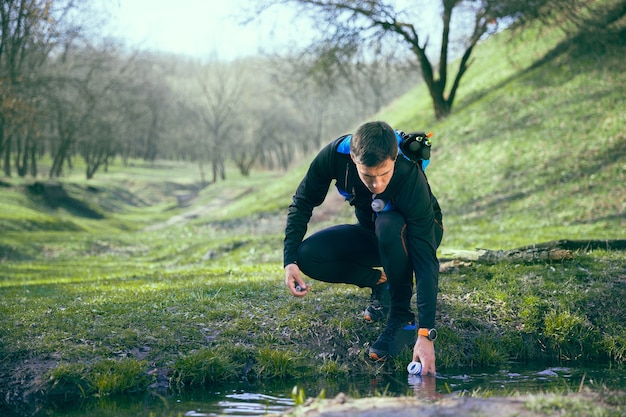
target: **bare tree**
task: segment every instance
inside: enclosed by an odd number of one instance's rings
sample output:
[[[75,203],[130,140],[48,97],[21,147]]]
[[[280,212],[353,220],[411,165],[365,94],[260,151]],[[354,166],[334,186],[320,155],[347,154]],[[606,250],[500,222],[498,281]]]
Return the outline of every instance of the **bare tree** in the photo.
[[[315,20],[322,34],[316,42],[323,46],[319,51],[327,51],[331,48],[337,48],[347,58],[354,57],[364,48],[372,51],[381,40],[388,39],[404,44],[417,60],[422,78],[426,84],[432,100],[435,117],[440,120],[450,114],[460,83],[470,64],[473,51],[479,40],[485,36],[498,30],[498,25],[503,21],[509,22],[524,16],[540,15],[543,9],[582,0],[535,0],[531,1],[509,0],[443,0],[439,2],[415,1],[410,3],[412,7],[403,9],[390,0],[284,0],[263,2],[258,11],[263,11],[277,3],[296,5]],[[460,43],[458,67],[454,76],[449,77],[453,28],[460,34]],[[435,4],[442,21],[435,25],[420,16]],[[432,54],[430,40],[435,30],[439,30],[439,39],[435,41],[438,53]],[[456,17],[453,21],[453,12]]]
[[[87,11],[91,1],[78,2],[74,0],[3,0],[0,4],[0,154],[3,158],[3,169],[6,176],[11,176],[11,155],[19,176],[30,174],[37,175],[36,156],[40,142],[46,135],[45,129],[49,126],[50,109],[45,105],[49,92],[50,77],[46,70],[52,55],[61,61],[76,39],[86,33],[84,22],[90,15]]]
[[[249,175],[251,168],[257,163],[269,169],[279,168],[286,169],[293,161],[293,157],[298,148],[302,146],[302,137],[305,130],[302,116],[286,101],[270,91],[265,91],[265,94],[257,95],[255,100],[250,104],[244,123],[237,129],[237,147],[232,149],[231,158],[244,176]]]
[[[388,102],[406,92],[406,86],[414,83],[415,65],[404,57],[398,55],[396,48],[392,48],[379,41],[372,51],[346,51],[341,47],[328,43],[316,43],[304,49],[292,62],[294,76],[307,78],[318,86],[330,91],[346,90],[353,98],[353,106],[360,106],[362,111],[367,114],[372,114],[377,112]]]
[[[167,138],[168,124],[177,125],[181,124],[171,120],[175,117],[172,108],[172,104],[175,100],[169,79],[175,71],[176,63],[166,55],[160,55],[134,52],[134,57],[127,70],[120,74],[123,88],[116,89],[117,105],[123,116],[119,121],[118,128],[118,133],[120,140],[120,154],[124,163],[128,162],[129,158],[140,158],[146,161],[154,161],[159,157],[174,157],[171,153],[167,154]]]
[[[236,127],[240,125],[239,118],[245,107],[245,93],[250,88],[243,68],[219,62],[215,61],[202,65],[195,78],[198,87],[196,91],[197,101],[197,117],[202,123],[204,128],[203,149],[198,150],[208,158],[212,166],[213,182],[226,179],[224,162],[228,152],[229,143],[237,142]]]
[[[36,86],[37,72],[58,40],[57,20],[64,12],[53,8],[52,2],[41,0],[3,0],[0,4],[0,153],[3,157],[4,175],[11,176],[11,157],[13,153],[18,169],[18,174],[22,176],[26,174],[29,157],[34,151],[36,134],[33,129],[37,125],[34,121],[37,111],[35,90]],[[65,11],[72,6],[63,3],[62,7]]]
[[[363,118],[377,111],[383,103],[387,103],[405,91],[407,80],[406,76],[396,77],[384,73],[391,68],[384,68],[385,64],[378,67],[378,63],[359,63],[347,62],[341,66],[342,75],[324,75],[324,72],[316,71],[316,62],[310,55],[295,52],[289,55],[273,57],[266,67],[271,73],[269,85],[274,86],[268,96],[273,98],[274,108],[280,108],[291,120],[285,125],[298,126],[291,133],[291,153],[290,160],[294,159],[294,150],[303,154],[318,150],[331,137],[345,133]],[[377,89],[383,81],[387,82],[383,91]],[[375,82],[371,83],[371,77],[375,78]]]
[[[91,179],[99,168],[107,163],[121,148],[121,127],[127,123],[126,102],[131,99],[126,92],[129,86],[125,74],[133,63],[133,56],[123,56],[115,43],[106,42],[99,46],[89,46],[68,52],[62,60],[58,60],[50,68],[50,81],[47,95],[49,111],[54,121],[52,125],[56,134],[56,141],[52,148],[53,160],[49,175],[52,179],[62,175],[64,166],[70,163],[71,156],[77,151],[86,162],[86,178]]]

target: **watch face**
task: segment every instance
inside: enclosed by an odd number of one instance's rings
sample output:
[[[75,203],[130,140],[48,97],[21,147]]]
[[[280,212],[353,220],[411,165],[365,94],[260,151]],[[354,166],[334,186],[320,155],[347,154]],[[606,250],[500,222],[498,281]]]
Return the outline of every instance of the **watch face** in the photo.
[[[437,333],[436,329],[430,329],[428,332],[428,338],[432,341],[434,341],[437,337]]]

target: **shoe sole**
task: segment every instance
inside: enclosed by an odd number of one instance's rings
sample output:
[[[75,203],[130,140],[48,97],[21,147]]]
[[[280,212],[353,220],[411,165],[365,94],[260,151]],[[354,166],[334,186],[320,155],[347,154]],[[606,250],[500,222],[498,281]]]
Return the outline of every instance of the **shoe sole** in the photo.
[[[363,312],[363,318],[368,322],[376,322],[381,320],[385,318],[386,314],[387,313],[382,313],[375,315],[371,314],[367,309]]]
[[[380,320],[380,318],[375,318],[372,316],[364,314],[364,317],[365,321],[370,322],[375,322]]]
[[[363,318],[367,321],[371,322],[380,321],[380,318],[381,320],[383,316],[376,318],[374,315],[370,314],[366,311],[364,311],[363,314]]]

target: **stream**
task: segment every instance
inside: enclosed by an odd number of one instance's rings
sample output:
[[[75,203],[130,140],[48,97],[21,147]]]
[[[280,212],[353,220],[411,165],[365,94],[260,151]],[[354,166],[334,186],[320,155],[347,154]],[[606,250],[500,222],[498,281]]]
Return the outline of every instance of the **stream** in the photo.
[[[379,395],[393,396],[410,395],[430,399],[450,394],[475,394],[481,396],[504,396],[519,393],[558,392],[563,393],[579,391],[581,386],[591,390],[598,390],[604,387],[614,390],[626,390],[626,373],[624,369],[593,367],[569,367],[565,366],[532,368],[524,365],[498,369],[466,369],[439,373],[433,386],[428,386],[418,377],[409,377],[405,371],[392,375],[383,375],[376,377],[345,378],[340,380],[293,380],[289,382],[253,384],[242,383],[223,386],[219,389],[210,388],[177,394],[159,395],[152,393],[129,397],[104,398],[73,405],[64,409],[45,408],[38,411],[34,416],[67,417],[135,417],[139,416],[154,417],[203,417],[224,416],[241,417],[275,415],[283,413],[294,405],[291,395],[294,386],[304,390],[307,397],[317,397],[324,389],[326,398],[332,398],[342,391],[355,399]]]

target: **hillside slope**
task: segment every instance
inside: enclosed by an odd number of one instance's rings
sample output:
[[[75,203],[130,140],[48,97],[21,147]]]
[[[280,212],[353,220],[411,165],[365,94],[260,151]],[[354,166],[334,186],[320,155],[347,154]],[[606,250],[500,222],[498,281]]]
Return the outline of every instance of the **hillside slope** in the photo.
[[[626,70],[624,44],[599,44],[583,40],[577,44],[562,44],[563,36],[556,28],[514,35],[504,32],[485,41],[476,48],[472,65],[462,81],[452,115],[442,122],[434,120],[429,95],[424,85],[418,85],[371,118],[385,120],[402,131],[425,130],[434,132],[432,159],[427,175],[444,211],[445,234],[441,249],[504,249],[557,239],[595,239],[624,237],[626,218]],[[110,172],[87,184],[68,177],[63,181],[74,198],[105,219],[85,220],[39,203],[26,187],[11,187],[12,181],[5,183],[0,198],[0,231],[76,230],[95,231],[109,228],[128,230],[155,222],[162,223],[186,210],[172,205],[175,192],[199,192],[191,204],[200,215],[189,216],[189,220],[200,224],[269,214],[283,218],[292,195],[309,162],[310,156],[286,173],[255,172],[249,179],[230,174],[229,180],[198,190],[195,168],[167,163],[163,166],[112,167]],[[348,206],[331,198],[325,219],[337,214],[340,221],[354,221]],[[151,203],[148,193],[164,197]],[[223,198],[234,193],[238,198]]]
[[[560,32],[554,30],[526,34],[520,40],[503,33],[478,46],[475,61],[463,80],[453,114],[442,122],[433,121],[427,89],[420,85],[376,116],[403,130],[425,130],[434,132],[432,162],[427,172],[433,189],[443,207],[447,232],[443,244],[444,248],[466,249],[481,248],[502,249],[563,238],[578,239],[623,237],[626,228],[626,78],[625,45],[588,43],[562,44]]]

